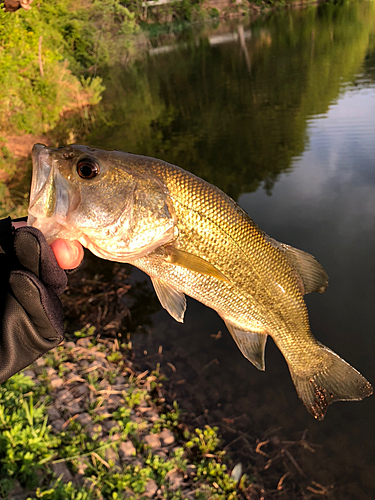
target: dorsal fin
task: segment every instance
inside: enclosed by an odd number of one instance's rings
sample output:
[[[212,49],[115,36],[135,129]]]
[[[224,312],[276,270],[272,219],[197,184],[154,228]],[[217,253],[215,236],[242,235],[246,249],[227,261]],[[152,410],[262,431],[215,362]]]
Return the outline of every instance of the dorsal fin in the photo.
[[[228,321],[225,321],[226,325],[234,340],[244,356],[258,369],[264,371],[265,369],[265,347],[267,339],[267,334],[257,332],[245,331],[238,328]]]
[[[313,292],[323,293],[326,289],[328,285],[328,276],[327,274],[321,265],[311,254],[279,242],[268,236],[266,238],[269,243],[276,248],[280,249],[299,274],[303,283],[303,289],[301,293],[306,294]]]

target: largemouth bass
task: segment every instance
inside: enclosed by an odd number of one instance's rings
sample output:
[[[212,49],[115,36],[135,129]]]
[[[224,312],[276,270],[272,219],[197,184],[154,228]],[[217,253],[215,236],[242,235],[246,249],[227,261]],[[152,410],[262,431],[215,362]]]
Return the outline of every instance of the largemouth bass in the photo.
[[[329,279],[320,264],[309,254],[277,241],[266,235],[232,199],[216,187],[174,165],[156,159],[115,151],[107,151],[76,145],[53,149],[37,144],[32,151],[33,170],[28,223],[42,231],[49,243],[58,238],[77,240],[99,257],[119,262],[131,263],[149,275],[162,306],[178,321],[183,322],[186,305],[185,294],[214,309],[224,321],[243,355],[260,370],[265,370],[264,354],[267,336],[271,336],[285,358],[298,394],[310,413],[319,420],[324,418],[328,405],[339,400],[360,400],[372,394],[372,386],[359,372],[312,336],[303,295],[315,291],[324,293]]]

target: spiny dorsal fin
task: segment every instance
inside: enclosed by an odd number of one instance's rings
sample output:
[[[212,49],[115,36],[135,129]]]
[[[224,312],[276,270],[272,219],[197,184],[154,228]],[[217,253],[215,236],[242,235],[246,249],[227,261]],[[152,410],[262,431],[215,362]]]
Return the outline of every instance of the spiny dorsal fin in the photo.
[[[226,325],[228,329],[242,353],[257,369],[264,371],[265,369],[265,347],[267,339],[267,334],[242,330],[235,327],[232,323],[225,321]]]
[[[167,258],[168,262],[178,266],[183,267],[189,270],[197,272],[201,274],[212,276],[220,280],[225,281],[229,281],[215,266],[202,258],[193,254],[184,251],[176,248],[172,246],[166,246],[165,249],[167,253]]]
[[[315,292],[323,293],[326,289],[328,285],[328,276],[327,274],[321,265],[311,254],[279,242],[267,236],[267,241],[273,246],[283,251],[286,257],[296,270],[301,278],[304,290],[301,292],[304,294]]]
[[[162,280],[152,277],[151,276],[151,280],[155,289],[157,295],[163,308],[167,310],[172,317],[177,321],[182,323],[184,318],[184,314],[186,309],[186,299],[184,294],[178,291]]]

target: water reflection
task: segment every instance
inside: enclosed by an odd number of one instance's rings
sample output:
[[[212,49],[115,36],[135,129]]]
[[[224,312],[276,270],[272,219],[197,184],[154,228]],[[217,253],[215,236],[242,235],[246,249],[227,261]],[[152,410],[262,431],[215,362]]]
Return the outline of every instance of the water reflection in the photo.
[[[150,53],[130,68],[111,67],[102,72],[107,90],[97,116],[83,140],[98,147],[115,148],[162,158],[185,168],[217,185],[237,200],[263,229],[275,238],[310,252],[322,262],[330,277],[330,287],[323,296],[307,296],[312,329],[317,338],[344,357],[374,383],[375,375],[372,359],[375,343],[373,314],[375,251],[374,219],[375,207],[375,30],[375,4],[348,2],[341,5],[330,4],[277,14],[258,20],[250,26],[222,26],[188,30],[178,35],[164,36],[162,42],[154,41]],[[225,418],[238,430],[245,431],[281,426],[290,434],[308,428],[313,440],[325,447],[311,456],[311,466],[319,482],[337,485],[334,497],[342,499],[371,499],[375,490],[375,479],[372,473],[375,462],[374,412],[375,397],[356,403],[337,403],[330,408],[327,419],[319,423],[312,420],[297,397],[284,360],[271,341],[267,347],[266,372],[261,374],[241,355],[219,317],[199,303],[189,300],[185,324],[176,324],[163,309],[154,314],[151,334],[133,339],[143,351],[154,352],[163,344],[163,360],[172,362],[178,371],[172,376],[172,386],[181,404],[198,415],[208,409],[209,423],[222,423]],[[74,128],[74,135],[79,140],[79,132]]]
[[[310,119],[308,127],[309,146],[302,156],[293,161],[293,175],[283,178],[275,185],[272,198],[266,199],[261,191],[240,197],[240,204],[258,221],[260,225],[278,239],[285,240],[298,247],[308,249],[323,263],[330,277],[330,289],[321,297],[307,296],[312,329],[317,338],[354,364],[371,380],[375,381],[375,372],[372,360],[375,344],[373,311],[375,262],[374,216],[375,212],[375,145],[373,140],[375,129],[375,89],[358,91],[348,90],[328,111],[325,118]],[[338,404],[321,427],[311,422],[305,422],[314,436],[332,450],[334,460],[326,466],[336,475],[338,470],[350,470],[346,477],[335,481],[352,483],[346,493],[340,491],[338,498],[370,498],[375,484],[368,471],[374,467],[374,451],[375,440],[373,424],[375,412],[375,401],[372,397],[359,408],[352,405]],[[293,423],[284,417],[278,420],[291,427],[300,424],[305,420],[300,413],[293,415]]]
[[[249,27],[222,27],[197,33],[193,29],[179,35],[177,42],[173,47],[170,36],[164,44],[153,48],[148,57],[140,61],[127,72],[112,68],[104,74],[108,88],[103,104],[107,119],[97,123],[89,138],[91,143],[159,157],[184,167],[215,184],[237,199],[241,193],[255,191],[261,183],[269,193],[279,174],[290,169],[292,158],[302,154],[307,139],[306,128],[308,116],[326,113],[330,103],[337,98],[343,83],[353,81],[366,55],[373,26],[374,4],[350,4],[344,6],[326,5],[299,11],[281,13],[264,20],[259,20]]]
[[[269,16],[243,28],[223,26],[186,31],[177,36],[164,36],[162,42],[154,40],[149,55],[129,69],[109,68],[105,75],[108,89],[95,125],[86,141],[99,146],[116,148],[162,158],[185,168],[217,185],[238,200],[259,225],[275,238],[311,252],[322,262],[330,277],[330,289],[322,296],[312,295],[307,297],[312,329],[317,338],[344,357],[374,383],[375,377],[372,356],[375,341],[373,321],[374,276],[375,150],[375,3],[349,2],[341,5],[330,4]],[[373,473],[375,441],[373,424],[375,405],[374,396],[359,403],[335,403],[324,422],[313,421],[297,398],[284,361],[271,340],[267,348],[267,371],[261,374],[242,357],[217,314],[190,299],[185,324],[176,324],[163,309],[152,316],[154,325],[149,336],[138,336],[134,340],[141,350],[157,353],[159,345],[163,345],[163,361],[173,362],[177,375],[172,374],[171,386],[182,405],[197,414],[205,412],[210,423],[232,422],[235,429],[244,431],[281,426],[289,435],[307,428],[313,441],[325,447],[303,463],[314,471],[319,482],[336,485],[334,499],[370,499],[375,489]]]

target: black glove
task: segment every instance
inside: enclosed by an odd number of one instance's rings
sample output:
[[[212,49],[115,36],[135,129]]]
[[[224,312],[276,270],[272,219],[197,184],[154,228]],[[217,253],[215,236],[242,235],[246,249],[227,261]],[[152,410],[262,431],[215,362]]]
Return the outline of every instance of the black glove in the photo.
[[[62,341],[64,336],[63,315],[62,305],[58,297],[62,294],[67,284],[66,274],[59,266],[52,251],[41,232],[34,228],[24,226],[14,230],[10,218],[0,221],[0,384],[14,374],[30,364],[46,352],[55,347]]]

